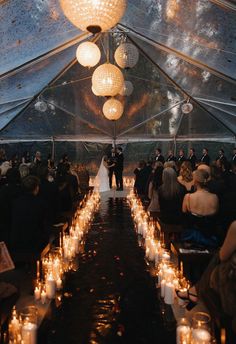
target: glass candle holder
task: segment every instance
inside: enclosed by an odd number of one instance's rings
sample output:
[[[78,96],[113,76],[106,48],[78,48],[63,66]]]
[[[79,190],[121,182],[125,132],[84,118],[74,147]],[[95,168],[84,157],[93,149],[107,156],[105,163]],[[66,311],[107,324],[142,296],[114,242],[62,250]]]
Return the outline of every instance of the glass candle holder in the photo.
[[[192,322],[192,339],[191,344],[210,344],[211,342],[211,319],[210,315],[204,312],[197,312],[193,315]]]
[[[22,326],[21,331],[22,341],[26,344],[36,344],[37,342],[37,321],[38,315],[37,308],[34,306],[29,306],[23,309],[22,309],[21,313],[20,313],[22,321]]]
[[[176,333],[176,344],[190,344],[191,338],[191,328],[190,323],[187,318],[180,318],[177,324]]]

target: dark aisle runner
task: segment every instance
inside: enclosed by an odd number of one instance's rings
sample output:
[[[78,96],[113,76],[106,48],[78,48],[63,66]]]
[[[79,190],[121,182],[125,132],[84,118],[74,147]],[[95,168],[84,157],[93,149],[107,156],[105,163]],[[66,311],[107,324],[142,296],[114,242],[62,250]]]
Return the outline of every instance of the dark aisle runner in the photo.
[[[106,204],[102,204],[100,209],[88,234],[84,253],[79,260],[79,268],[77,272],[72,272],[68,275],[61,307],[53,310],[50,315],[50,319],[46,320],[47,330],[42,335],[40,343],[63,343],[68,344],[107,343],[111,344],[120,343],[156,343],[175,344],[175,333],[167,332],[163,326],[160,314],[160,307],[156,293],[155,283],[147,270],[147,266],[144,260],[144,254],[142,249],[138,247],[137,237],[133,229],[133,223],[126,199],[117,198],[108,200]]]

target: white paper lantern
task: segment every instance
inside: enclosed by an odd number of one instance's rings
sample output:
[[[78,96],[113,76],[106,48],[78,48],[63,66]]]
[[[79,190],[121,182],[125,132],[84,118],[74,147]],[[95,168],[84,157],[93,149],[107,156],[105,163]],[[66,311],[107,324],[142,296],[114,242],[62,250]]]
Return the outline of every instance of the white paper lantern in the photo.
[[[96,44],[91,42],[82,42],[78,47],[76,51],[76,57],[78,61],[82,66],[87,67],[92,67],[96,65],[100,60],[101,56],[101,54],[100,50]]]
[[[88,31],[93,33],[97,33],[101,31],[106,31],[115,26],[119,21],[123,15],[125,11],[126,7],[126,0],[64,0],[60,0],[61,8],[65,15],[72,23],[74,25],[83,31]]]
[[[91,89],[94,95],[96,96],[100,96],[100,95],[94,87],[93,85],[91,88]]]
[[[124,82],[124,78],[122,73],[119,68],[114,65],[109,63],[105,63],[96,68],[92,76],[92,84],[94,88],[97,92],[99,94],[102,96],[114,96],[118,94]]]
[[[119,92],[120,95],[125,96],[130,96],[132,93],[134,89],[132,82],[128,81],[124,81],[124,83],[120,91]]]
[[[40,100],[36,102],[34,106],[37,111],[41,112],[45,112],[47,109],[47,104],[43,101]]]
[[[134,67],[137,63],[139,58],[139,54],[138,50],[133,44],[129,43],[123,43],[119,45],[115,52],[115,53],[114,57],[117,64],[122,68],[130,68]]]
[[[109,120],[114,121],[118,120],[122,115],[124,110],[124,108],[121,102],[118,100],[114,98],[110,98],[104,103],[103,108],[103,113],[105,117]]]
[[[188,103],[184,103],[181,108],[183,114],[189,114],[193,109],[193,105],[191,103],[187,102]]]

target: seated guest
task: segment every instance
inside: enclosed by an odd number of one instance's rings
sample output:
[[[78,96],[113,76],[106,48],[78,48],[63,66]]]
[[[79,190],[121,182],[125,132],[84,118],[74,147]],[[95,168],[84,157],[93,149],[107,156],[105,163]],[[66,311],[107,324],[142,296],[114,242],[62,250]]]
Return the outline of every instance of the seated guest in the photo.
[[[30,253],[37,256],[48,242],[49,237],[45,225],[45,208],[40,198],[38,197],[40,181],[37,177],[29,175],[23,179],[22,183],[23,187],[23,194],[14,200],[12,207],[12,218],[10,238],[10,249],[12,252],[19,251],[25,253]]]
[[[30,174],[30,169],[28,165],[23,163],[21,165],[20,163],[19,170],[21,179],[22,179]]]
[[[193,180],[192,167],[190,162],[188,161],[184,161],[181,165],[179,174],[178,179],[177,177],[179,183],[185,187],[187,192],[193,192],[194,190],[194,184]]]
[[[6,183],[0,190],[0,207],[1,211],[0,222],[0,241],[4,241],[8,247],[9,246],[10,238],[11,223],[12,215],[11,213],[12,209],[12,205],[15,199],[20,195],[22,191],[20,174],[18,170],[14,168],[12,168],[7,171],[6,176]]]
[[[56,222],[58,213],[59,212],[58,193],[59,193],[58,188],[55,182],[50,182],[49,179],[49,171],[47,166],[42,164],[38,167],[37,171],[37,175],[40,180],[40,187],[38,195],[39,197],[42,201],[47,210],[46,217],[47,222],[48,224],[52,224]]]
[[[162,166],[158,166],[154,173],[153,177],[149,184],[148,195],[149,200],[150,198],[150,203],[148,207],[148,211],[151,212],[159,212],[160,210],[158,195],[158,188],[161,186],[162,182],[162,178],[163,168]]]
[[[209,191],[217,195],[219,199],[221,199],[220,198],[224,192],[226,187],[222,176],[222,172],[220,168],[215,164],[212,164],[210,167],[211,175],[210,173],[210,178],[207,184],[207,187]]]
[[[229,227],[227,234],[219,251],[214,256],[198,282],[188,290],[186,292],[178,291],[177,293],[178,297],[188,302],[187,309],[189,310],[196,305],[199,299],[204,302],[213,318],[217,318],[228,317],[227,339],[227,343],[235,343],[236,323],[236,292],[235,288],[236,272],[236,220]]]
[[[26,150],[23,154],[22,159],[22,164],[30,164],[31,162],[30,153],[27,151]]]
[[[177,179],[177,175],[173,168],[168,168],[163,169],[162,185],[158,188],[158,193],[160,208],[160,218],[164,223],[169,224],[181,224],[183,219],[182,212],[182,204],[184,196],[186,192],[184,187],[178,183]]]
[[[186,212],[186,226],[187,230],[183,234],[183,241],[191,241],[197,244],[207,245],[208,244],[214,246],[216,240],[215,236],[216,215],[218,211],[219,206],[219,202],[218,197],[214,194],[210,193],[207,188],[207,184],[209,175],[206,171],[202,170],[197,170],[193,172],[193,178],[194,184],[196,191],[191,194],[189,193],[184,197],[182,209],[185,214]]]
[[[58,200],[59,204],[59,212],[61,213],[68,212],[72,211],[73,205],[73,197],[70,184],[69,183],[67,176],[66,170],[61,166],[57,173],[55,181],[58,188],[59,194]]]
[[[85,165],[84,164],[80,164],[77,169],[77,173],[79,182],[79,188],[81,193],[84,194],[89,190],[89,180],[90,178],[89,173]]]
[[[146,167],[146,162],[142,160],[141,162],[140,160],[138,167],[134,170],[135,178],[134,188],[135,188],[139,196],[140,195],[145,195],[146,191],[147,181],[148,183],[148,177]]]
[[[40,165],[42,161],[41,156],[41,152],[40,151],[36,151],[35,156],[33,161],[36,166]]]

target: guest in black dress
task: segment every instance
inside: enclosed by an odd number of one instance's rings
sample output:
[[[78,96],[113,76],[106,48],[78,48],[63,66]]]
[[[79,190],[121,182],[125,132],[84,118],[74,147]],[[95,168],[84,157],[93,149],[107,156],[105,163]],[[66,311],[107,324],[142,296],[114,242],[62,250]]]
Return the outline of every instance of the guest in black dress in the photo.
[[[168,167],[163,170],[163,184],[159,187],[158,192],[159,201],[160,207],[160,217],[163,223],[170,224],[181,224],[183,220],[182,205],[183,199],[187,189],[178,183],[177,178],[177,174],[173,168]]]

